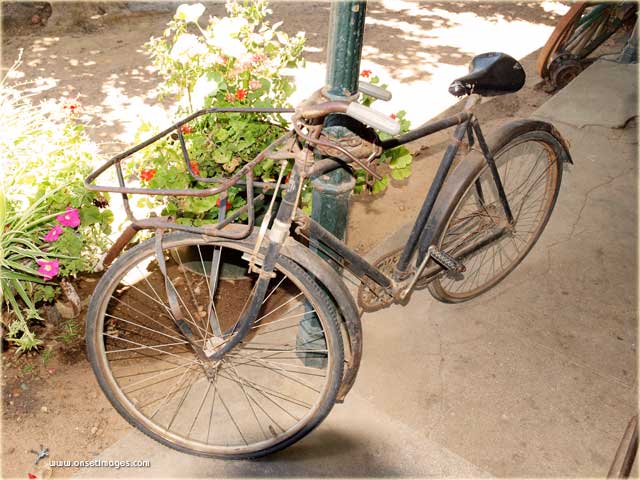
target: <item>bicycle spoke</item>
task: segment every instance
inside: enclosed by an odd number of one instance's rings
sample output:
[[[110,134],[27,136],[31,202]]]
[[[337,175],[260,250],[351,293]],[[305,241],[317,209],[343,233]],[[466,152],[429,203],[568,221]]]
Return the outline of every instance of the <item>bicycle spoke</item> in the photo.
[[[472,252],[460,259],[466,267],[464,274],[444,273],[435,278],[440,291],[458,298],[467,298],[487,289],[511,270],[528,251],[537,236],[549,210],[549,200],[553,194],[553,169],[557,168],[557,159],[538,141],[525,141],[509,147],[495,157],[499,175],[513,215],[513,228],[507,228],[504,234],[488,245],[482,243],[506,223],[503,207],[488,168],[474,181],[456,209],[440,242],[440,248],[454,256],[462,249]],[[474,249],[475,244],[480,248]]]
[[[335,382],[340,382],[343,357],[335,358],[335,341],[326,337],[327,322],[337,320],[326,315],[328,308],[318,309],[312,278],[290,262],[299,272],[294,276],[278,269],[268,285],[259,311],[244,338],[217,363],[199,358],[193,347],[218,348],[237,331],[239,320],[255,294],[258,275],[249,272],[239,279],[218,279],[209,275],[211,254],[205,247],[220,251],[220,269],[231,257],[235,263],[241,252],[226,246],[223,250],[214,240],[195,244],[190,252],[183,243],[172,243],[172,236],[168,234],[163,243],[163,252],[167,262],[167,279],[158,270],[155,250],[150,246],[148,256],[134,261],[110,292],[105,292],[106,301],[100,331],[102,361],[108,368],[112,394],[137,423],[168,441],[199,452],[214,452],[223,456],[240,452],[255,452],[265,448],[272,448],[294,434],[326,408],[328,395],[336,395]],[[197,340],[190,342],[176,325],[165,291],[165,281],[175,289],[177,303]],[[300,336],[300,325],[307,315],[316,316],[320,330]],[[202,312],[203,306],[219,320],[221,339]],[[221,342],[210,343],[209,339],[217,336]],[[302,281],[297,277],[304,274],[309,280]]]

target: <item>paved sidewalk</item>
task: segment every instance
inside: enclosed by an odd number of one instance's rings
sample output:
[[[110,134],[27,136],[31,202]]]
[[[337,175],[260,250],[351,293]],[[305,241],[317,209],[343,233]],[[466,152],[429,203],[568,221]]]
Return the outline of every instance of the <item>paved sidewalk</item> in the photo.
[[[556,209],[539,243],[519,268],[490,293],[464,305],[446,305],[433,301],[426,290],[415,293],[409,306],[395,306],[365,317],[365,355],[355,389],[316,431],[293,447],[267,459],[251,462],[221,462],[187,456],[166,448],[134,431],[101,454],[102,459],[150,459],[152,468],[133,470],[83,470],[79,477],[276,477],[449,476],[456,477],[497,476],[604,477],[627,423],[637,409],[637,257],[637,130],[635,122],[618,116],[609,124],[602,106],[614,105],[618,98],[628,98],[637,88],[636,67],[597,62],[535,114],[552,120],[570,143],[575,165],[567,170]],[[584,100],[598,98],[601,104]]]

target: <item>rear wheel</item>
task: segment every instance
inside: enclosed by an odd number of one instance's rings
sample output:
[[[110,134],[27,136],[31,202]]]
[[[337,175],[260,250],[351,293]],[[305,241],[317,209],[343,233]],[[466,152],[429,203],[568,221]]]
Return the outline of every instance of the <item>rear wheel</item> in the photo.
[[[508,223],[489,168],[483,158],[466,164],[464,160],[460,166],[463,178],[452,179],[461,185],[448,200],[450,204],[440,222],[435,244],[437,248],[459,259],[467,267],[464,273],[444,272],[428,285],[432,295],[439,300],[454,303],[468,300],[490,289],[508,275],[524,258],[536,242],[547,223],[556,201],[561,181],[563,147],[554,136],[546,131],[529,129],[529,131],[515,131],[490,145],[513,217],[513,224]]]
[[[173,320],[164,285],[164,278],[158,267],[152,239],[132,249],[117,260],[97,285],[87,316],[88,356],[101,387],[115,408],[134,426],[161,443],[191,454],[228,458],[252,458],[280,450],[300,439],[320,423],[333,406],[342,377],[343,363],[343,346],[334,305],[314,280],[295,263],[283,257],[279,260],[260,312],[248,335],[219,362],[208,362],[197,356]],[[184,318],[202,348],[230,336],[258,275],[247,272],[245,255],[251,248],[241,243],[179,233],[166,235],[162,242],[169,280],[177,291]]]

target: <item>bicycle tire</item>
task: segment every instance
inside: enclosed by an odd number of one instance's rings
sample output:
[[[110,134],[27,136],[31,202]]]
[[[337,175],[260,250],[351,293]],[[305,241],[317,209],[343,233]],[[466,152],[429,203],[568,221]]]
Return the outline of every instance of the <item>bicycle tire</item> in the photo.
[[[306,302],[311,305],[320,323],[326,347],[326,380],[318,380],[324,382],[317,399],[306,415],[285,431],[283,427],[272,417],[267,417],[274,421],[266,420],[269,425],[268,431],[274,435],[274,439],[248,444],[245,436],[249,436],[247,432],[243,433],[237,425],[238,432],[247,445],[213,445],[205,444],[201,441],[190,440],[188,436],[192,430],[188,432],[187,438],[181,437],[175,431],[171,431],[172,424],[167,427],[153,421],[155,414],[151,418],[143,412],[143,407],[137,408],[141,401],[124,392],[125,386],[121,386],[118,379],[114,376],[114,371],[106,353],[105,318],[114,294],[123,281],[143,259],[155,259],[155,239],[152,238],[129,250],[119,258],[103,276],[97,285],[87,313],[87,354],[92,367],[101,388],[115,409],[132,425],[151,438],[169,447],[179,451],[199,456],[230,459],[244,459],[255,458],[270,454],[285,448],[299,440],[312,431],[328,414],[335,403],[337,393],[342,379],[344,356],[342,338],[338,324],[338,317],[333,303],[316,281],[304,270],[293,261],[283,256],[279,258],[276,266],[277,274],[283,278],[271,292],[272,298],[276,297],[276,289],[284,284],[283,288],[298,288]],[[247,368],[262,366],[262,362],[276,363],[283,353],[279,353],[268,357],[251,357],[244,363],[229,361],[236,373],[232,373],[228,368],[227,382],[232,385],[232,381],[238,382],[238,389],[246,393],[250,388],[255,388],[255,392],[251,389],[251,395],[246,397],[246,402],[251,409],[263,434],[267,435],[258,417],[266,418],[264,414],[269,415],[264,409],[267,402],[258,396],[258,387],[265,386],[240,375],[238,369],[244,367],[243,374]],[[163,249],[176,249],[180,247],[207,246],[222,247],[230,251],[242,254],[251,252],[251,246],[236,241],[212,238],[186,233],[172,233],[165,235],[163,241]],[[208,422],[206,442],[209,442],[209,432],[213,416],[216,393],[216,387],[219,391],[218,398],[222,399],[222,379],[214,388],[211,405],[211,415]],[[289,370],[279,366],[277,372],[266,372],[264,376],[277,373],[283,376],[282,372],[296,371],[287,375],[291,377],[302,378],[302,373],[298,370]],[[198,420],[210,390],[207,386],[207,391],[195,415],[191,428],[195,425],[201,426]],[[277,398],[275,390],[265,390],[265,397]],[[290,327],[269,327],[270,323],[266,322],[266,327],[272,329],[266,333],[276,332],[279,328],[283,330]],[[233,418],[225,401],[220,399],[218,406],[222,402],[233,422]],[[228,355],[232,355],[245,344],[241,344],[232,350]],[[228,404],[233,408],[238,408],[239,403],[234,401]],[[182,400],[179,405],[178,412],[184,403],[190,406],[189,401]],[[144,310],[151,316],[157,320],[159,317],[148,310]],[[192,368],[186,365],[183,376]],[[262,401],[262,415],[259,410],[261,401],[256,401],[255,397]],[[298,343],[293,350],[286,350],[299,352]],[[153,351],[151,356],[164,356]],[[174,347],[163,347],[165,352]],[[293,358],[301,354],[288,354]],[[174,334],[179,335],[179,331],[176,327]],[[199,380],[194,383],[190,380],[192,386],[198,384]],[[246,340],[250,346],[253,339]],[[299,299],[295,303],[301,303],[303,299]],[[223,378],[223,373],[215,378]],[[298,368],[317,368],[303,366]],[[245,412],[249,412],[248,408],[244,407]],[[304,377],[305,382],[312,383]],[[267,298],[263,303],[268,305]],[[290,397],[289,401],[293,401],[294,397]],[[202,271],[206,272],[205,264]],[[188,276],[190,282],[193,276]],[[191,393],[191,386],[187,392]],[[286,384],[286,379],[281,381]],[[168,332],[164,330],[160,334]],[[257,324],[255,328],[261,327]],[[150,379],[154,377],[145,377]],[[286,278],[287,282],[283,283]]]
[[[457,303],[469,300],[491,289],[507,276],[525,257],[539,238],[549,219],[557,199],[562,177],[562,165],[569,157],[565,147],[550,131],[550,124],[528,120],[517,122],[501,130],[487,142],[496,161],[515,220],[515,232],[518,232],[519,225],[526,226],[524,222],[535,223],[535,227],[517,253],[508,265],[489,275],[482,283],[474,288],[473,279],[468,291],[461,289],[463,284],[458,283],[459,291],[453,291],[452,287],[456,282],[469,281],[489,260],[469,261],[472,256],[462,259],[468,270],[462,274],[442,273],[428,285],[431,295],[438,300],[447,303]],[[475,221],[474,217],[480,210],[484,222],[488,223],[488,228],[495,228],[499,222],[494,219],[505,215],[495,193],[493,204],[480,201],[475,185],[477,181],[484,182],[485,188],[491,178],[489,168],[481,153],[473,152],[462,162],[447,181],[434,211],[435,232],[433,237],[437,248],[453,255],[455,250],[463,250],[463,244],[459,240],[467,228],[478,229],[478,222],[464,227],[464,223]],[[541,147],[541,151],[548,154],[547,165],[539,177],[533,177],[534,183],[529,186],[515,188],[504,179],[504,172],[511,168],[503,162],[503,155],[532,142]],[[522,212],[525,198],[519,208],[513,197],[523,191],[532,193],[542,175],[547,176],[548,171],[550,179],[544,190],[544,211],[532,221],[529,212]],[[475,213],[460,215],[466,205],[471,205],[470,210],[477,209]],[[478,252],[478,256],[493,247],[493,243]],[[454,230],[454,221],[458,221],[459,231]],[[473,229],[472,234],[476,241],[479,234]],[[503,254],[499,251],[501,267]],[[524,153],[518,157],[524,162]],[[539,158],[536,158],[536,165],[532,168],[537,168]],[[455,278],[446,278],[449,274]]]

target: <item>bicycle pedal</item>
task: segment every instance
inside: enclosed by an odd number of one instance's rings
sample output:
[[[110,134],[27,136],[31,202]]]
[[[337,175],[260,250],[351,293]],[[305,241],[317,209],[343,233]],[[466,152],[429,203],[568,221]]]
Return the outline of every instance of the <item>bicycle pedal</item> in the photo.
[[[428,250],[431,257],[435,261],[447,270],[459,273],[466,271],[465,265],[457,260],[446,252],[438,250],[433,244]]]

